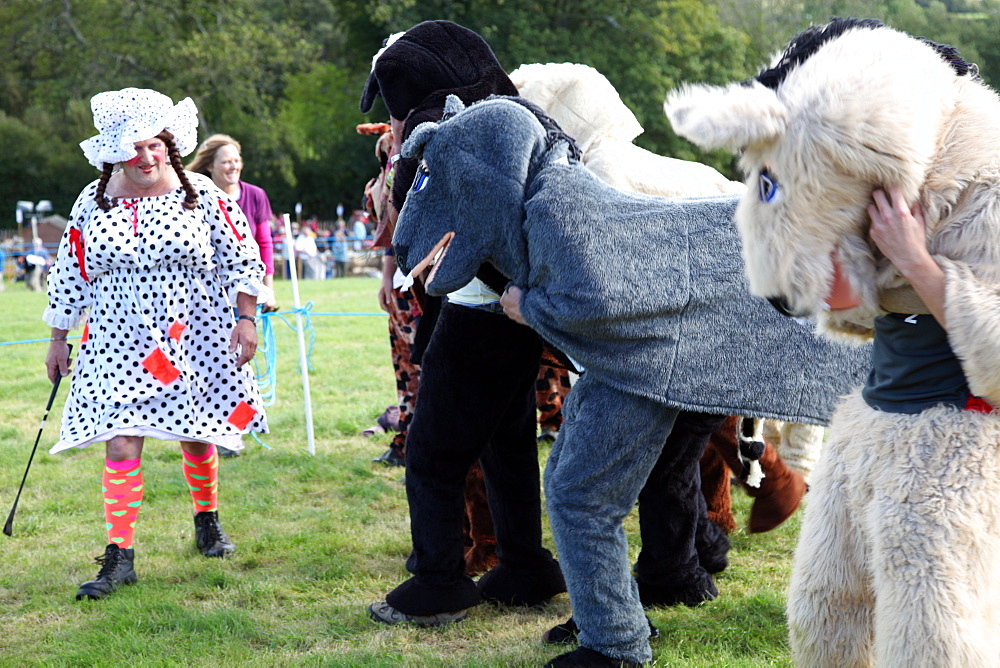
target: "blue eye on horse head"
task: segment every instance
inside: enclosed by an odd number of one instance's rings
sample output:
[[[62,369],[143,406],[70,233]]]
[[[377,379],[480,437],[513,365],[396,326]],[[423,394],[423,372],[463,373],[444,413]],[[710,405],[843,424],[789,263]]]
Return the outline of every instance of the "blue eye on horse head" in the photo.
[[[422,162],[418,169],[418,172],[414,182],[413,188],[414,192],[419,192],[426,186],[430,176],[425,164]]]
[[[772,177],[766,168],[761,170],[759,178],[759,198],[762,202],[769,203],[775,200],[778,194],[779,188],[777,180]]]

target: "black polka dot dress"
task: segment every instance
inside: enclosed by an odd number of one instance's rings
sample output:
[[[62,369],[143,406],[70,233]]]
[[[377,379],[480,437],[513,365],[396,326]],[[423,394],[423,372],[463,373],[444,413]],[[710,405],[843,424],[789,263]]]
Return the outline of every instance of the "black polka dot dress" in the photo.
[[[63,411],[60,440],[49,452],[85,446],[119,435],[206,442],[240,450],[242,433],[267,431],[266,417],[250,364],[236,368],[236,354],[228,352],[236,314],[236,294],[243,292],[265,298],[270,290],[262,284],[265,269],[247,223],[237,204],[204,176],[187,173],[200,196],[196,210],[184,209],[182,188],[162,196],[120,200],[108,213],[99,209],[94,200],[97,181],[86,188],[76,202],[49,278],[49,304],[42,318],[52,327],[71,330],[86,317],[83,338],[73,370],[69,396]]]

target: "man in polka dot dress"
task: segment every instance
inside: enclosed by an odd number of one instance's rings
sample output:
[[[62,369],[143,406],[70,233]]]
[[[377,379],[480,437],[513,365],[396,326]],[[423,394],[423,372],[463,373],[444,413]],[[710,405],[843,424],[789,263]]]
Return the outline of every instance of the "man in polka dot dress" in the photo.
[[[257,334],[253,315],[257,302],[266,300],[271,292],[263,283],[264,267],[244,216],[233,200],[205,177],[184,171],[181,158],[197,146],[197,111],[190,97],[175,105],[170,98],[152,90],[130,88],[97,94],[91,102],[98,135],[80,144],[89,162],[103,173],[83,190],[74,206],[48,282],[49,304],[42,318],[53,328],[46,364],[50,380],[69,373],[68,331],[85,321],[78,360],[63,413],[60,440],[49,452],[106,442],[102,484],[108,540],[97,577],[81,585],[76,599],[102,599],[121,585],[135,583],[133,535],[144,492],[141,458],[145,438],[180,442],[184,474],[192,496],[197,549],[207,557],[223,557],[236,549],[219,524],[217,513],[218,458],[216,444],[240,449],[242,433],[268,430],[261,397],[247,363],[257,348]]]

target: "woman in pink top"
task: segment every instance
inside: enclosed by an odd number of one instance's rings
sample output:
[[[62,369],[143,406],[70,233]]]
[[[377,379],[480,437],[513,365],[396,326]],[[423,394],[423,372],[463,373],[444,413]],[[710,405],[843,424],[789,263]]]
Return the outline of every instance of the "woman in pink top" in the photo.
[[[240,180],[243,167],[240,142],[225,134],[215,134],[206,139],[198,149],[193,161],[187,166],[188,170],[209,176],[218,187],[235,199],[248,220],[254,238],[259,246],[261,259],[266,268],[264,283],[273,289],[273,276],[274,272],[272,231],[270,223],[273,217],[271,206],[266,192],[260,187]],[[274,296],[263,307],[264,312],[277,311],[277,306]]]

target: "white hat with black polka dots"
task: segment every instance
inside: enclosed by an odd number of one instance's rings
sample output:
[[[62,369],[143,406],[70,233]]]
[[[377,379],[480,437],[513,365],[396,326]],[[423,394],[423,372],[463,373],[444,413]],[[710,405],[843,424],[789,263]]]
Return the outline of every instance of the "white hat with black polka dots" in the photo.
[[[189,96],[175,105],[170,97],[150,89],[126,88],[119,91],[110,91],[97,94],[91,100],[95,126],[101,133],[80,143],[88,162],[101,170],[105,162],[113,164],[127,161],[136,156],[134,143],[151,139],[164,130],[171,132],[180,155],[185,156],[196,148],[198,119],[196,106]]]

